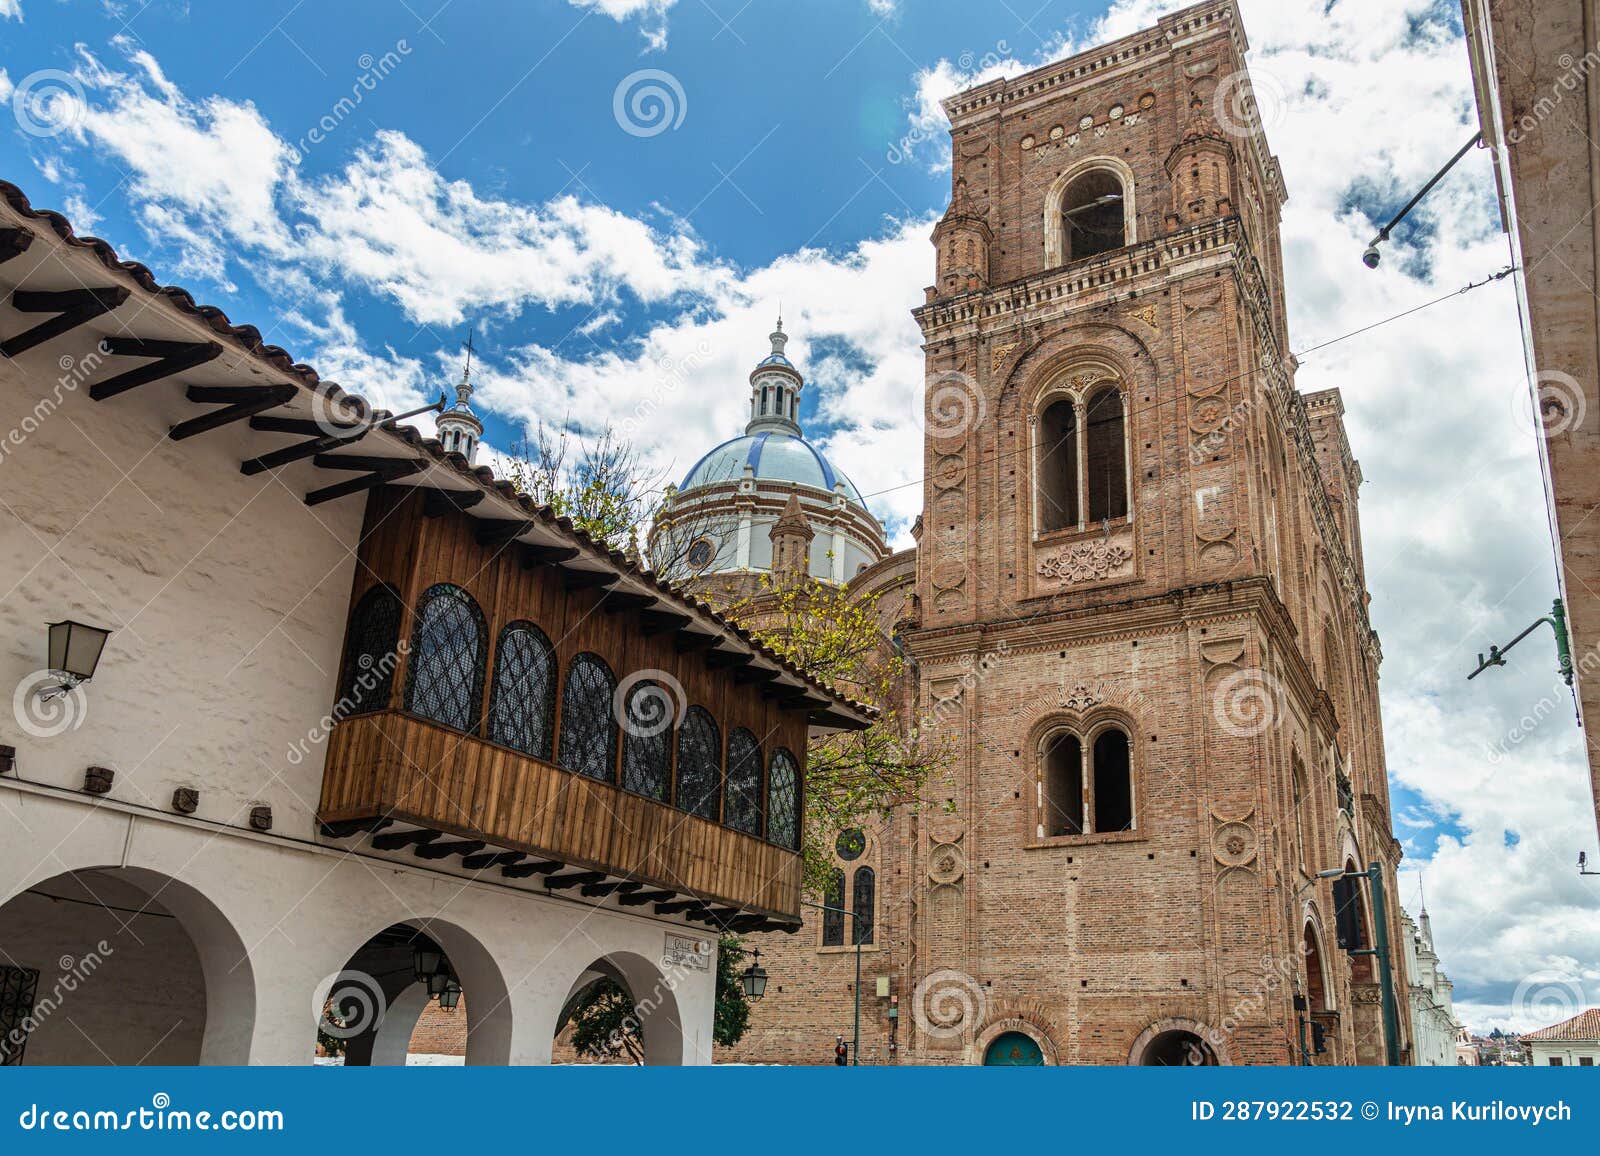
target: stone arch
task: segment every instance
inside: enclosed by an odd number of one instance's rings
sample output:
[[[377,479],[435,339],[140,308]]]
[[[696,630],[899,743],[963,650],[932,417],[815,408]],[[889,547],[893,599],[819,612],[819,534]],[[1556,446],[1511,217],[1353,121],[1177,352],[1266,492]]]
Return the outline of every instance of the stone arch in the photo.
[[[1139,740],[1142,731],[1132,713],[1117,707],[1098,705],[1085,710],[1058,709],[1047,712],[1028,729],[1025,748],[1033,762],[1035,796],[1025,814],[1025,838],[1052,838],[1048,821],[1044,818],[1047,760],[1052,751],[1050,744],[1070,736],[1078,741],[1083,794],[1082,799],[1083,814],[1091,834],[1105,834],[1094,824],[1093,793],[1090,782],[1094,769],[1094,749],[1096,741],[1110,730],[1121,731],[1127,738],[1127,782],[1130,823],[1126,830],[1139,830],[1144,790]]]
[[[990,1047],[998,1040],[1009,1033],[1016,1033],[1026,1036],[1038,1045],[1044,1066],[1057,1066],[1060,1062],[1057,1050],[1049,1030],[1037,1023],[1027,1016],[1019,1014],[993,1020],[974,1036],[971,1054],[973,1064],[984,1065]]]
[[[1061,216],[1067,191],[1079,178],[1098,170],[1113,174],[1121,187],[1123,217],[1124,245],[1136,245],[1138,237],[1135,175],[1130,166],[1119,158],[1109,155],[1099,155],[1084,158],[1066,168],[1052,183],[1046,193],[1043,211],[1046,268],[1055,268],[1069,261],[1064,226]]]
[[[199,888],[168,874],[147,868],[101,865],[72,869],[23,885],[6,895],[0,910],[5,962],[38,971],[28,1045],[35,1062],[66,1064],[130,1063],[234,1065],[249,1063],[256,1016],[256,978],[248,950],[229,916]],[[183,1032],[183,1020],[194,1021],[197,1003],[204,1010],[201,1028]]]
[[[514,1024],[510,992],[501,968],[476,934],[458,924],[432,916],[401,915],[392,922],[367,933],[360,940],[350,939],[341,970],[323,978],[311,995],[307,1010],[314,1014],[321,1009],[340,977],[350,972],[361,973],[360,958],[378,936],[393,928],[408,928],[429,937],[444,953],[449,969],[459,978],[467,1023],[466,1065],[478,1066],[507,1066],[511,1057]],[[417,999],[415,979],[402,966],[399,972],[371,977],[376,983],[361,985],[382,1001],[381,1012],[363,1030],[359,1052],[364,1058],[370,1048],[373,1064],[383,1055],[392,1058],[397,1044],[403,1049],[428,998]],[[387,1024],[391,1012],[398,1018],[395,1026]]]
[[[1134,1041],[1129,1051],[1127,1062],[1129,1066],[1149,1066],[1154,1063],[1158,1053],[1151,1049],[1164,1049],[1178,1036],[1178,1043],[1188,1042],[1186,1038],[1191,1037],[1204,1047],[1216,1066],[1231,1066],[1233,1062],[1224,1035],[1199,1021],[1183,1017],[1168,1017],[1157,1020],[1144,1029]]]
[[[632,951],[621,950],[608,953],[590,962],[580,970],[569,987],[566,1003],[553,1032],[563,1028],[575,997],[603,976],[624,986],[633,1001],[643,1041],[644,1064],[648,1066],[677,1066],[685,1063],[686,1036],[675,990],[675,979],[653,961]]]
[[[1307,901],[1302,908],[1302,949],[1306,965],[1308,1011],[1313,1012],[1334,1012],[1338,1011],[1337,986],[1334,982],[1334,974],[1330,968],[1326,933],[1314,902]],[[1315,965],[1315,980],[1312,974]]]

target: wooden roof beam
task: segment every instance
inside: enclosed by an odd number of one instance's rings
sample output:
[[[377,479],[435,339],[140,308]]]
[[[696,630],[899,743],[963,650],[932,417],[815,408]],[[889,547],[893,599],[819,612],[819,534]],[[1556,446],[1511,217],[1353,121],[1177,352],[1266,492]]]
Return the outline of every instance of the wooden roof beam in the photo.
[[[363,459],[375,462],[392,463],[370,473],[307,493],[304,500],[307,505],[311,506],[377,487],[424,470],[428,463],[418,460],[396,459]],[[327,458],[326,460],[344,462],[351,459]],[[334,468],[358,468],[349,465]]]
[[[264,387],[191,387],[187,392],[187,400],[200,404],[221,404],[221,408],[169,427],[168,437],[172,440],[182,440],[252,416],[268,409],[276,408],[292,400],[298,392],[297,386],[287,385]]]
[[[481,840],[456,840],[444,842],[432,842],[416,847],[415,854],[420,858],[432,860],[442,859],[452,855],[471,855],[480,851],[487,845]]]
[[[189,342],[113,336],[102,340],[102,348],[111,356],[147,358],[150,362],[90,386],[90,397],[96,401],[106,400],[134,388],[180,373],[211,361],[221,354],[222,346],[215,342]]]
[[[540,544],[519,543],[519,551],[524,569],[530,570],[539,565],[555,564],[578,557],[580,551],[575,547],[560,546]]]
[[[55,292],[17,290],[12,293],[12,306],[21,313],[53,313],[57,315],[0,343],[0,354],[11,358],[65,333],[122,305],[129,297],[129,289],[114,287],[84,288]]]
[[[556,890],[577,886],[585,886],[602,882],[606,877],[606,872],[590,871],[583,871],[568,875],[550,875],[545,882],[547,889]]]
[[[519,863],[502,866],[501,871],[502,876],[509,878],[525,878],[538,874],[547,875],[565,868],[565,864],[558,861],[551,861],[545,860],[526,863]]]
[[[0,265],[20,255],[27,250],[34,240],[34,236],[31,231],[21,228],[0,228]]]
[[[580,570],[562,566],[565,590],[572,591],[607,588],[621,582],[621,576],[613,572]]]
[[[623,591],[610,591],[603,596],[600,602],[601,608],[608,614],[615,614],[633,610],[642,610],[658,604],[661,600],[653,595]]]
[[[436,518],[449,512],[465,510],[477,505],[486,496],[482,489],[458,491],[427,487],[424,491],[424,517],[429,518]]]
[[[376,835],[370,842],[374,849],[384,851],[404,849],[409,846],[425,844],[439,838],[439,832],[426,829],[416,829],[408,831]]]
[[[679,630],[689,625],[693,620],[691,616],[671,611],[655,610],[645,610],[640,613],[640,632],[647,636]]]

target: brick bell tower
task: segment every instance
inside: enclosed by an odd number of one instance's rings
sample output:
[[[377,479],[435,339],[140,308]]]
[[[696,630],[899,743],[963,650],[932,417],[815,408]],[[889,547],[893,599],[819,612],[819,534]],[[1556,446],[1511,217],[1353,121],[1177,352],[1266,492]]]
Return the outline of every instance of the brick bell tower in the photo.
[[[1317,871],[1382,861],[1391,897],[1395,863],[1376,688],[1378,643],[1368,623],[1355,506],[1358,477],[1334,391],[1303,399],[1293,385],[1283,299],[1279,220],[1286,189],[1253,109],[1241,21],[1231,0],[1184,9],[1143,33],[950,98],[953,199],[934,233],[938,276],[916,314],[926,342],[925,523],[916,564],[922,623],[906,640],[917,660],[922,710],[954,744],[954,764],[909,826],[901,887],[907,921],[901,1063],[1300,1063],[1303,1033],[1327,1042],[1312,1062],[1384,1062],[1383,1024],[1373,957],[1346,955],[1339,938],[1373,943],[1368,898],[1314,878]]]

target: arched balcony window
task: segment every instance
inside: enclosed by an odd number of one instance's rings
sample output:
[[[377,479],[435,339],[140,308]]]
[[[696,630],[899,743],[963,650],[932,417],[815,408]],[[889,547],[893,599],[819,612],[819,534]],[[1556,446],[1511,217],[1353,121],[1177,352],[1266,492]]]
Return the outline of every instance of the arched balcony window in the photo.
[[[768,770],[767,799],[767,838],[771,843],[793,850],[800,850],[800,787],[798,766],[794,758],[787,750],[781,748],[772,755]]]
[[[853,881],[852,911],[854,916],[852,920],[854,925],[853,942],[865,945],[872,944],[874,940],[875,918],[875,871],[870,867],[864,866],[856,869]]]
[[[419,599],[409,654],[403,708],[409,713],[461,731],[475,734],[479,726],[485,677],[486,624],[479,606],[465,590],[447,583],[428,588]]]
[[[385,583],[367,590],[351,615],[340,682],[339,699],[334,712],[337,718],[388,708],[395,670],[398,661],[398,640],[403,607],[397,592]]]
[[[669,690],[661,684],[649,681],[640,681],[630,688],[624,707],[622,763],[622,785],[627,790],[664,803],[670,800],[672,727],[675,702]]]
[[[1035,525],[1041,534],[1088,527],[1105,521],[1128,517],[1127,439],[1123,390],[1108,382],[1081,404],[1061,394],[1050,394],[1036,416],[1034,460]]]
[[[612,706],[617,684],[609,665],[596,654],[585,652],[576,656],[568,668],[562,695],[559,737],[559,765],[569,771],[602,781],[615,782],[618,757],[618,730]]]
[[[845,933],[845,872],[841,869],[835,868],[830,871],[823,901],[821,945],[825,947],[843,946]]]
[[[1128,243],[1122,181],[1116,173],[1106,168],[1094,168],[1082,173],[1067,185],[1061,197],[1062,262],[1076,261],[1124,247]]]
[[[497,643],[486,731],[489,740],[548,761],[552,756],[556,705],[557,666],[554,649],[548,638],[538,626],[528,621],[514,621],[502,630]]]
[[[1046,736],[1039,746],[1038,786],[1039,810],[1036,835],[1041,838],[1112,833],[1134,829],[1135,820],[1130,741],[1126,732],[1114,726],[1101,730],[1087,746],[1080,736],[1069,730],[1058,730]]]
[[[726,781],[723,820],[726,825],[736,830],[759,837],[762,829],[762,782],[763,758],[756,735],[741,726],[730,731],[727,743],[726,766]]]
[[[677,749],[677,788],[674,801],[679,808],[691,814],[713,821],[717,820],[721,787],[721,746],[719,728],[710,713],[700,706],[690,706],[678,730]]]

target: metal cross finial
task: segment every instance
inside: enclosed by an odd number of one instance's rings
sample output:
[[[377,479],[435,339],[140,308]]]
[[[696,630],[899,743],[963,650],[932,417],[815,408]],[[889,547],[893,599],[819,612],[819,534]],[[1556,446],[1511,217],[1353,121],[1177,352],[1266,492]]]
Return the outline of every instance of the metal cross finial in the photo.
[[[469,335],[467,340],[463,344],[467,354],[463,375],[463,380],[466,380],[470,372],[472,356],[475,350],[473,342],[474,332],[469,329]]]

